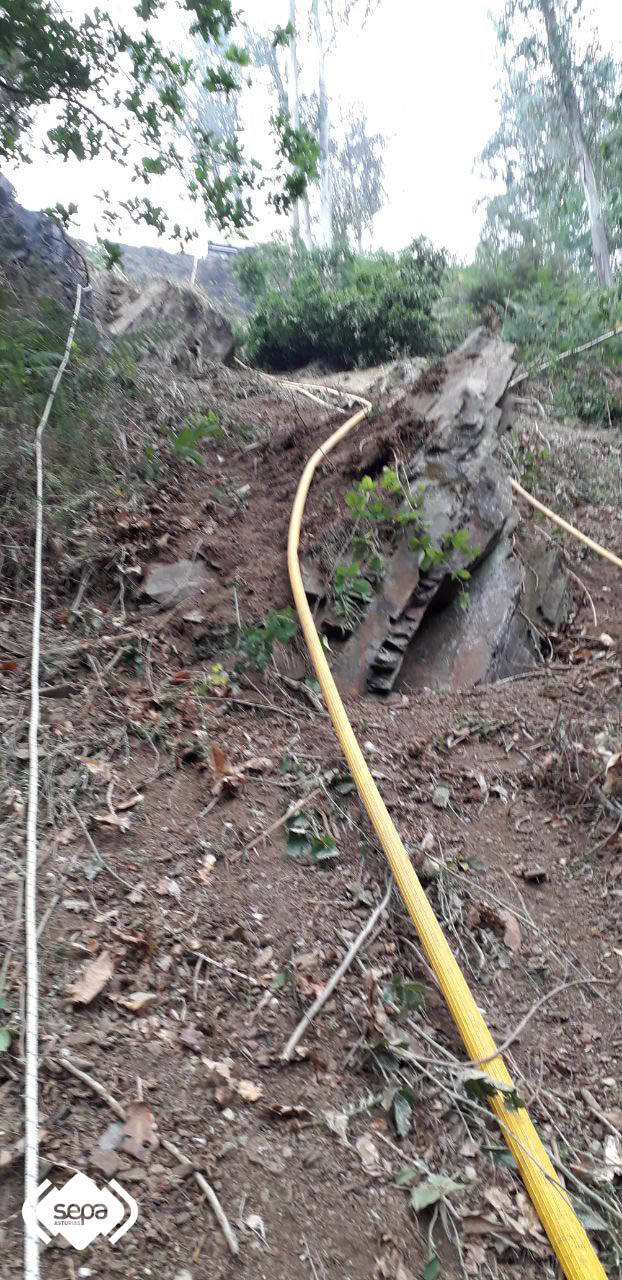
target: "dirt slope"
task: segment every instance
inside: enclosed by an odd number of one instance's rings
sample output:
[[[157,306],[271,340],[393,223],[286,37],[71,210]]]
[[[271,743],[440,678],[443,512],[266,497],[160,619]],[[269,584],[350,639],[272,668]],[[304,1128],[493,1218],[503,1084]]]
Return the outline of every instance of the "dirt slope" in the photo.
[[[434,1276],[554,1277],[554,1263],[493,1122],[464,1086],[464,1053],[397,897],[288,1066],[279,1060],[288,1037],[385,891],[386,867],[347,775],[296,641],[260,672],[243,659],[249,628],[289,602],[284,553],[290,505],[303,462],[337,420],[309,401],[221,370],[201,383],[203,399],[230,405],[223,435],[203,448],[205,469],[177,460],[132,504],[122,495],[93,514],[105,552],[75,607],[49,550],[46,559],[40,892],[42,1001],[41,1072],[42,1173],[60,1185],[81,1168],[101,1182],[114,1175],[139,1201],[140,1221],[116,1248],[100,1240],[80,1256],[57,1242],[43,1252],[45,1280],[80,1276],[212,1280],[222,1277],[417,1280]],[[622,844],[615,801],[602,796],[603,756],[620,739],[620,581],[613,570],[572,547],[571,562],[592,596],[581,595],[569,633],[549,638],[548,663],[526,677],[456,696],[406,692],[350,703],[351,721],[494,1034],[503,1043],[543,995],[550,994],[507,1050],[521,1091],[614,1275],[620,1262],[614,1241],[622,1212],[622,1029],[620,1016]],[[2,597],[3,934],[7,939],[6,1016],[15,1033],[9,1053],[0,1054],[0,1276],[20,1274],[23,967],[20,882],[26,789],[29,589],[23,582],[19,598]],[[532,479],[539,492],[619,552],[622,532],[606,481],[615,437],[591,435],[583,492],[574,494],[575,437],[563,437]],[[344,496],[372,423],[349,452],[345,447],[313,487],[303,541],[306,549],[339,537]],[[201,560],[210,582],[192,598],[160,607],[141,594],[141,575],[154,561]],[[125,1108],[142,1097],[154,1121],[142,1147],[123,1139],[109,1104],[67,1068],[66,1058]],[[192,1173],[202,1171],[216,1191],[240,1245],[234,1258]],[[517,467],[541,445],[526,418],[509,459]],[[92,983],[88,1004],[71,987],[85,971]],[[181,1166],[159,1140],[174,1142],[192,1164]],[[275,826],[296,802],[302,813]]]

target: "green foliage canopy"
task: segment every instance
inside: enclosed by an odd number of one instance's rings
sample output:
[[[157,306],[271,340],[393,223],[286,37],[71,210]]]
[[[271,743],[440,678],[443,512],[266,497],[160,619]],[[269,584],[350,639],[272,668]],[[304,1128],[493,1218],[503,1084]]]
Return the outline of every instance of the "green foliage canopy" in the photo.
[[[166,11],[165,0],[140,0],[121,23],[108,12],[96,8],[77,21],[63,15],[51,0],[2,0],[0,7],[0,159],[31,163],[33,150],[40,146],[47,155],[84,160],[104,155],[130,170],[132,182],[145,189],[155,176],[176,172],[193,202],[202,202],[206,219],[225,229],[242,230],[253,223],[252,192],[269,184],[269,200],[283,211],[304,191],[307,179],[316,175],[317,147],[305,129],[293,129],[283,112],[272,120],[279,158],[274,173],[266,176],[256,161],[245,157],[239,133],[222,138],[197,118],[193,132],[191,164],[180,147],[188,89],[199,80],[202,92],[228,98],[240,90],[240,75],[250,63],[248,52],[230,40],[237,18],[230,0],[171,0],[167,8],[189,24],[189,34],[224,52],[215,65],[200,65],[195,58],[167,50],[158,35],[158,22]],[[166,210],[141,193],[122,201],[120,206],[135,222],[143,222],[184,242],[193,234],[170,220]],[[107,220],[112,226],[120,215],[104,192]],[[42,108],[48,129],[38,143]]]
[[[233,266],[241,286],[256,305],[247,332],[246,349],[250,360],[278,369],[296,368],[314,359],[322,359],[335,368],[369,365],[404,354],[425,354],[440,350],[440,337],[433,309],[440,295],[446,266],[446,255],[421,237],[397,255],[382,251],[367,255],[357,255],[343,245],[327,250],[291,249],[284,244],[261,247],[242,255]]]
[[[590,225],[558,86],[550,66],[540,0],[508,0],[497,28],[503,61],[499,89],[500,125],[481,154],[480,161],[487,175],[504,184],[504,190],[488,202],[483,241],[485,249],[498,252],[508,248],[520,254],[524,249],[587,272],[591,262]],[[582,33],[581,0],[571,5],[562,0],[556,5],[565,56],[580,105],[585,140],[594,165],[612,252],[622,246],[622,218],[620,214],[620,157],[619,136],[621,68],[614,58],[600,49],[597,38]]]

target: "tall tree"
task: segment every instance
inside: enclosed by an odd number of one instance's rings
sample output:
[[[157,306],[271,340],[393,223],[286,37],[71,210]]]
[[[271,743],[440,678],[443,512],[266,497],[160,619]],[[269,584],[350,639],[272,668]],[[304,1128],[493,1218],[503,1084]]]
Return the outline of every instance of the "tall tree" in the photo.
[[[525,95],[534,92],[541,117],[544,108],[549,111],[548,130],[550,145],[543,156],[542,149],[543,138],[532,132],[529,141],[536,153],[540,150],[539,164],[550,167],[552,153],[560,147],[559,130],[565,137],[573,158],[574,171],[581,188],[590,231],[593,263],[599,282],[608,287],[614,282],[601,194],[590,149],[590,98],[595,98],[589,75],[602,76],[604,62],[611,68],[611,60],[602,60],[592,44],[582,60],[578,60],[575,47],[575,27],[584,0],[556,0],[541,0],[507,0],[504,15],[498,26],[501,45],[512,50],[511,56],[505,60],[510,81],[521,80],[522,98],[520,109],[533,120],[534,110]],[[533,155],[525,154],[527,147],[523,147],[522,161],[533,167]],[[517,142],[526,143],[528,138],[524,135]]]
[[[272,93],[274,98],[276,115],[282,120],[288,119],[293,130],[301,130],[301,103],[298,47],[299,41],[296,0],[288,0],[288,25],[277,29],[277,37],[265,31],[249,25],[245,25],[245,47],[249,50],[253,65],[268,72]],[[292,202],[290,210],[292,230],[295,238],[300,237],[307,246],[311,247],[311,237],[308,195],[306,188],[299,200]],[[284,47],[287,51],[284,59]]]
[[[319,223],[321,244],[326,247],[333,243],[333,195],[330,99],[328,84],[328,60],[339,39],[340,32],[356,17],[362,26],[378,5],[379,0],[311,0],[310,19],[317,52],[318,76],[317,81],[319,162],[320,216]]]
[[[290,119],[294,129],[300,129],[300,102],[297,13],[296,0],[289,0],[289,35],[288,52],[287,95]],[[293,203],[292,210],[292,226],[295,237],[301,237],[308,249],[312,245],[308,195],[306,191],[301,199]]]
[[[333,140],[331,144],[332,158],[331,177],[333,198],[332,204],[333,231],[335,240],[344,243],[353,242],[358,251],[362,252],[365,233],[372,230],[375,216],[383,206],[387,194],[383,186],[384,167],[383,157],[384,141],[382,134],[369,134],[364,111],[353,107],[347,116],[345,136],[339,141]]]
[[[333,231],[333,189],[331,175],[331,161],[329,103],[326,73],[326,43],[320,10],[320,0],[311,0],[311,17],[316,42],[318,62],[318,103],[320,191],[320,243],[324,248],[332,243]]]
[[[613,275],[600,195],[597,184],[591,157],[587,146],[581,111],[573,76],[572,52],[568,27],[562,32],[552,0],[539,0],[546,28],[549,57],[560,95],[567,127],[572,145],[589,215],[595,270],[600,283],[610,288],[613,284]]]
[[[200,72],[193,58],[176,49],[168,49],[161,40],[157,22],[165,0],[138,0],[127,28],[114,14],[97,8],[76,19],[61,14],[54,0],[4,0],[0,10],[0,160],[30,162],[33,150],[83,161],[103,154],[131,171],[132,180],[148,188],[155,177],[174,172],[192,200],[202,202],[206,218],[224,228],[243,228],[253,223],[252,192],[258,182],[258,165],[245,157],[240,140],[221,143],[197,121],[191,164],[179,145],[187,91]],[[250,64],[249,54],[232,41],[236,19],[231,0],[169,0],[184,34],[187,20],[190,34],[224,48],[224,58],[201,79],[207,93],[227,97],[239,91],[238,72]],[[274,122],[279,156],[271,181],[271,199],[277,209],[286,210],[303,194],[308,176],[315,176],[317,149],[311,138],[280,115]],[[166,210],[142,194],[122,201],[122,208],[136,221],[143,221],[182,240],[191,234],[171,222]],[[48,127],[41,143],[40,120]]]

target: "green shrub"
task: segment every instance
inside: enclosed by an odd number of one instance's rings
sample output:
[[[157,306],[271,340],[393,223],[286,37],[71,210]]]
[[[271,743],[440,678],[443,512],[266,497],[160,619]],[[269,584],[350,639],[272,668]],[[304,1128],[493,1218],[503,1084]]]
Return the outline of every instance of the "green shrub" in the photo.
[[[515,344],[519,361],[528,368],[549,362],[544,377],[549,387],[554,410],[559,414],[597,423],[608,423],[622,417],[621,363],[622,359],[622,335],[588,352],[557,363],[555,357],[592,339],[620,322],[622,294],[622,283],[615,290],[603,290],[593,281],[571,273],[554,260],[544,263],[536,253],[524,249],[517,254],[507,249],[494,259],[489,256],[452,278],[451,285],[454,299],[461,294],[462,301],[479,320],[490,320],[496,313],[504,339]]]
[[[119,345],[113,355],[103,349],[94,326],[81,320],[77,329],[70,359],[56,395],[44,439],[47,490],[57,512],[63,504],[76,505],[87,491],[111,480],[117,443],[108,412],[111,396],[132,399],[136,366],[129,348]],[[33,453],[36,428],[65,348],[71,313],[51,298],[39,297],[30,311],[8,290],[0,290],[0,490],[4,502],[21,509],[32,504],[34,488]]]
[[[269,661],[272,653],[272,647],[275,642],[286,643],[296,635],[298,630],[297,618],[291,607],[287,607],[279,611],[271,610],[267,616],[265,624],[259,627],[243,629],[240,635],[239,644],[242,666],[247,665],[261,670],[265,668]]]
[[[241,256],[236,269],[241,286],[256,306],[247,330],[246,351],[251,362],[277,369],[291,369],[318,359],[337,369],[372,364],[403,355],[426,354],[441,350],[441,335],[433,310],[441,291],[446,265],[446,256],[421,237],[397,256],[383,251],[368,255],[356,255],[345,246],[327,250],[291,250],[285,245],[268,245]]]

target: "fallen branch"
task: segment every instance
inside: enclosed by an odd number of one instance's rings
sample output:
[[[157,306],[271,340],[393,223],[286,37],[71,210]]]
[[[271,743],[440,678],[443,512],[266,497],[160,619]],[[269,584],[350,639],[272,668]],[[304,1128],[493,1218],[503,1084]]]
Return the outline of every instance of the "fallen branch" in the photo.
[[[595,628],[598,627],[598,620],[593,599],[588,589],[581,579],[568,565],[566,556],[564,556],[566,563],[566,571],[571,580],[575,582],[587,600],[591,610]]]
[[[194,1167],[191,1162],[169,1139],[160,1138],[161,1144],[181,1165],[185,1165],[192,1169],[194,1178],[197,1184],[203,1192],[215,1215],[231,1252],[235,1255],[239,1255],[239,1248],[236,1237],[231,1227],[218,1198],[213,1188],[201,1172]]]
[[[393,886],[392,880],[381,902],[374,910],[342,961],[310,1008],[304,1015],[289,1040],[284,1050],[280,1056],[282,1061],[290,1061],[295,1050],[311,1022],[323,1007],[350,966],[374,927],[378,919],[387,906],[389,901]]]
[[[188,953],[208,964],[230,975],[236,976],[253,986],[260,987],[261,983],[256,979],[250,975],[243,972],[222,962],[215,960],[204,953],[192,949],[188,946]]]
[[[237,1240],[214,1190],[204,1176],[184,1154],[168,1139],[160,1137],[161,1144],[180,1164],[192,1169],[194,1179],[208,1201],[219,1224],[231,1252],[236,1256],[240,1253]],[[58,1064],[83,1083],[102,1099],[120,1120],[125,1121],[126,1115],[122,1106],[97,1079],[78,1068],[69,1058],[62,1053],[57,1060]]]

